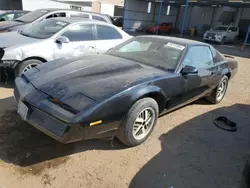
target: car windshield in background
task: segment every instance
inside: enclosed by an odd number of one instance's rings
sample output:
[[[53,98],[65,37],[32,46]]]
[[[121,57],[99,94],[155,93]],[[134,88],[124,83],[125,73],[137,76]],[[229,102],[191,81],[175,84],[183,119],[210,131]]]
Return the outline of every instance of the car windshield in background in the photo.
[[[15,20],[18,21],[27,23],[32,22],[44,15],[48,13],[50,11],[46,10],[37,10],[33,11],[22,16]]]
[[[227,31],[227,27],[223,27],[219,26],[221,27],[216,27],[212,30],[224,31]]]
[[[20,34],[28,37],[40,39],[44,39],[48,38],[52,36],[68,25],[68,23],[66,22],[60,21],[53,19],[48,19],[34,24],[25,28],[25,29],[20,32]]]
[[[174,71],[185,49],[185,46],[174,43],[163,39],[159,39],[146,37],[137,37],[139,38],[134,38],[116,47],[107,53],[111,55],[131,60],[144,64],[156,67],[162,69]]]

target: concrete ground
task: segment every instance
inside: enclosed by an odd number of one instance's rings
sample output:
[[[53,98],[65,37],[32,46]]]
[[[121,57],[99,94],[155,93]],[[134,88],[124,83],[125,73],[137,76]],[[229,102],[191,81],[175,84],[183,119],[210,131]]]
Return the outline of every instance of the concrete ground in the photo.
[[[211,105],[201,100],[187,106],[160,118],[156,127],[149,139],[142,145],[132,148],[126,148],[117,140],[110,141],[100,140],[91,140],[65,145],[59,144],[31,126],[21,121],[15,110],[16,105],[12,95],[13,85],[0,84],[0,188],[47,188],[51,187],[62,188],[74,187],[103,188],[123,188],[127,187],[134,188],[151,187],[168,188],[242,188],[242,172],[246,161],[250,154],[249,150],[250,146],[250,81],[249,77],[250,63],[249,58],[237,57],[239,64],[238,74],[231,80],[227,94],[223,101],[217,105]],[[213,118],[222,115],[226,116],[238,124],[238,132],[227,132],[217,128],[213,123]]]

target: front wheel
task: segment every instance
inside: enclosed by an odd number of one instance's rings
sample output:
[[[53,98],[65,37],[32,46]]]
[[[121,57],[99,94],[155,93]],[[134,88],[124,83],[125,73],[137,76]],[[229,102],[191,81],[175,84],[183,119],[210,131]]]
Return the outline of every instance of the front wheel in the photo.
[[[125,145],[130,146],[135,146],[140,144],[144,142],[150,135],[153,130],[155,125],[157,123],[159,110],[157,102],[154,99],[150,98],[144,98],[139,100],[130,108],[130,109],[124,120],[120,126],[117,136],[119,140],[123,142]]]
[[[20,76],[25,72],[37,66],[38,65],[43,63],[42,61],[34,59],[32,59],[24,61],[17,66],[15,70],[15,75],[16,77]]]
[[[228,84],[228,78],[227,76],[223,76],[221,80],[218,85],[207,98],[208,101],[214,104],[217,104],[221,102],[225,95],[227,90]]]

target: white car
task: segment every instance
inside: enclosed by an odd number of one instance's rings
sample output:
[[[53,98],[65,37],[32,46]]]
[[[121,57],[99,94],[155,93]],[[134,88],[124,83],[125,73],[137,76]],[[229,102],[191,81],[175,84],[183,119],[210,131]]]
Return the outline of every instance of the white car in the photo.
[[[226,42],[234,42],[236,41],[239,34],[239,28],[235,26],[231,26],[223,25],[222,26],[218,26],[208,31],[206,31],[203,37],[203,40],[206,41],[213,41],[218,42],[222,44],[224,44]]]
[[[55,18],[47,19],[29,26],[19,32],[9,32],[0,34],[0,67],[9,67],[15,70],[16,76],[20,76],[24,72],[40,64],[51,61],[56,59],[63,58],[70,56],[75,56],[87,54],[100,54],[105,52],[119,44],[131,38],[131,36],[114,25],[103,22],[90,20],[85,20],[81,18],[68,18]]]

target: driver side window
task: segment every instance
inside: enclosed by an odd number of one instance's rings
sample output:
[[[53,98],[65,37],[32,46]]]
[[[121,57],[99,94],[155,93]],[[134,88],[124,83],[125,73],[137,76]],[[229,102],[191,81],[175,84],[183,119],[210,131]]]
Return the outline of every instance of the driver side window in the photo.
[[[95,40],[94,32],[93,29],[94,25],[92,24],[86,24],[82,25],[74,25],[70,27],[67,31],[61,35],[67,37],[71,42],[88,41]]]
[[[213,59],[212,54],[209,48],[210,47],[204,46],[196,46],[189,48],[189,49],[183,61],[183,67],[187,65],[195,67],[198,69],[203,69],[207,68],[213,64]]]

